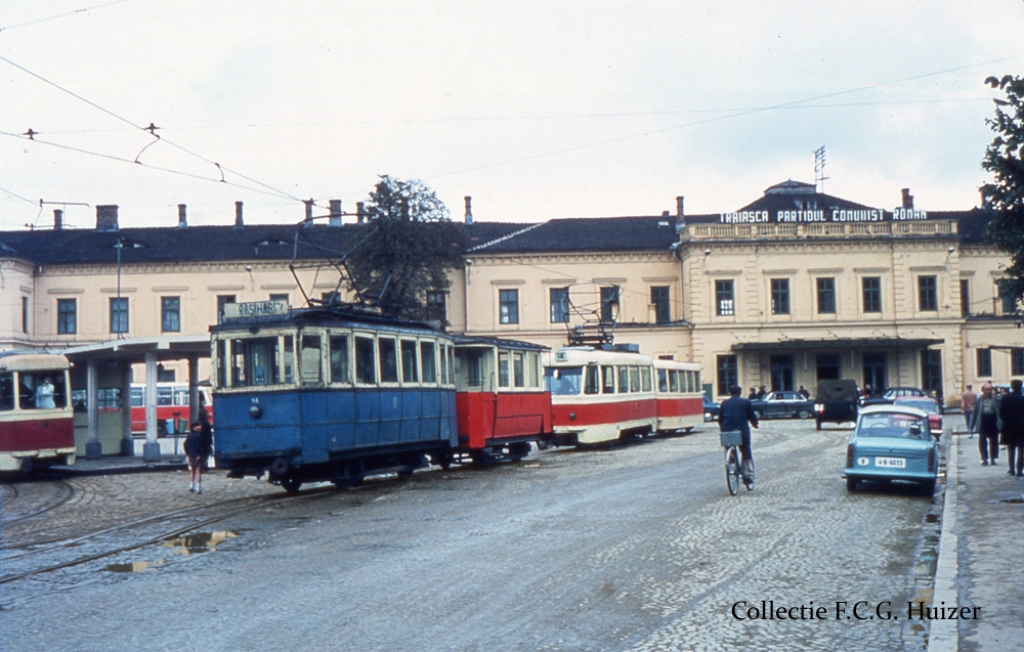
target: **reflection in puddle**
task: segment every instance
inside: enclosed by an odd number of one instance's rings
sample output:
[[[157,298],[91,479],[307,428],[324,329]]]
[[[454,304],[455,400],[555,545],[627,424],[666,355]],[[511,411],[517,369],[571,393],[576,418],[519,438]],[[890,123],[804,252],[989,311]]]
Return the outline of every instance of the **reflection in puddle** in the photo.
[[[121,573],[132,573],[143,572],[153,567],[159,566],[163,564],[163,560],[158,560],[154,562],[138,562],[120,563],[110,564],[101,570],[112,572]]]
[[[219,531],[215,532],[206,532],[190,534],[168,540],[163,543],[161,547],[177,549],[177,552],[184,554],[196,554],[214,550],[217,545],[229,539],[239,537],[238,533],[233,531]]]
[[[1024,498],[1013,498],[1009,499],[1004,499],[999,502],[1010,504],[1019,504],[1024,503]]]

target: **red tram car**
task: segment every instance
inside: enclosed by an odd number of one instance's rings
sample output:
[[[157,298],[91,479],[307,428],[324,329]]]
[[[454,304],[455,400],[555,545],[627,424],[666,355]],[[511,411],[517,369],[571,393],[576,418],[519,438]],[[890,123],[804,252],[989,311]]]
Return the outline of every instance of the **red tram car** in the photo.
[[[69,362],[63,355],[21,351],[0,352],[0,472],[19,472],[27,474],[53,464],[73,465],[75,459],[75,448],[72,407],[69,398]]]
[[[681,430],[688,432],[704,422],[704,414],[699,364],[666,360],[654,360],[653,365],[657,375],[656,392],[657,414],[657,431],[662,432],[673,432]]]
[[[459,445],[453,457],[468,457],[476,462],[523,459],[530,451],[532,441],[544,445],[552,438],[552,409],[550,393],[543,387],[541,357],[546,347],[530,343],[503,339],[459,336],[455,338],[456,407]]]

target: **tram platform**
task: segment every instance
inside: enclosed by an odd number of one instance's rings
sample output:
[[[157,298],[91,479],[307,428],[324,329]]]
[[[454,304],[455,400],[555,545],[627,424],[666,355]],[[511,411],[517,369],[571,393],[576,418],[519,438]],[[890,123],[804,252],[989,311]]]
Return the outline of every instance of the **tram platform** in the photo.
[[[71,476],[80,475],[105,475],[167,471],[175,471],[188,468],[183,448],[184,438],[162,438],[157,440],[162,450],[158,461],[145,461],[143,454],[144,438],[134,439],[135,454],[131,456],[121,455],[107,455],[95,460],[88,459],[80,455],[73,465],[67,466],[60,465],[51,467],[53,471]],[[209,463],[213,465],[212,456]]]

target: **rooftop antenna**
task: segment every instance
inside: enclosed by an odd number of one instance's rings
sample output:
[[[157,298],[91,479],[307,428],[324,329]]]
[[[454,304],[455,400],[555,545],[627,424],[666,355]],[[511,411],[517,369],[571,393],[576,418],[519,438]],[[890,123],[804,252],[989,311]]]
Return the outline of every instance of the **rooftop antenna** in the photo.
[[[829,178],[824,173],[824,169],[826,164],[825,155],[825,145],[814,151],[815,161],[815,174],[816,192],[824,194],[824,181]]]

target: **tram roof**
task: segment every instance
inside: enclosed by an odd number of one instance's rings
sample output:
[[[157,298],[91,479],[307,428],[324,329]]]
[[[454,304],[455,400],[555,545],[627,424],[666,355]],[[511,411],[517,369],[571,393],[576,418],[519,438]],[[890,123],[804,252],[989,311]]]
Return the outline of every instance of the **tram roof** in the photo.
[[[0,371],[18,371],[34,369],[43,370],[57,370],[69,368],[69,363],[66,356],[56,353],[26,350],[12,350],[0,352]]]
[[[209,326],[209,330],[213,333],[258,327],[294,325],[320,325],[325,326],[336,325],[355,325],[380,326],[421,331],[428,331],[440,334],[444,334],[436,328],[426,323],[387,316],[375,311],[348,304],[338,304],[305,308],[290,308],[287,314],[244,317],[227,319],[221,324]]]
[[[502,348],[532,350],[537,351],[550,350],[547,346],[529,342],[500,338],[482,337],[459,335],[455,335],[454,340],[456,345],[468,345],[477,344],[497,347]]]

